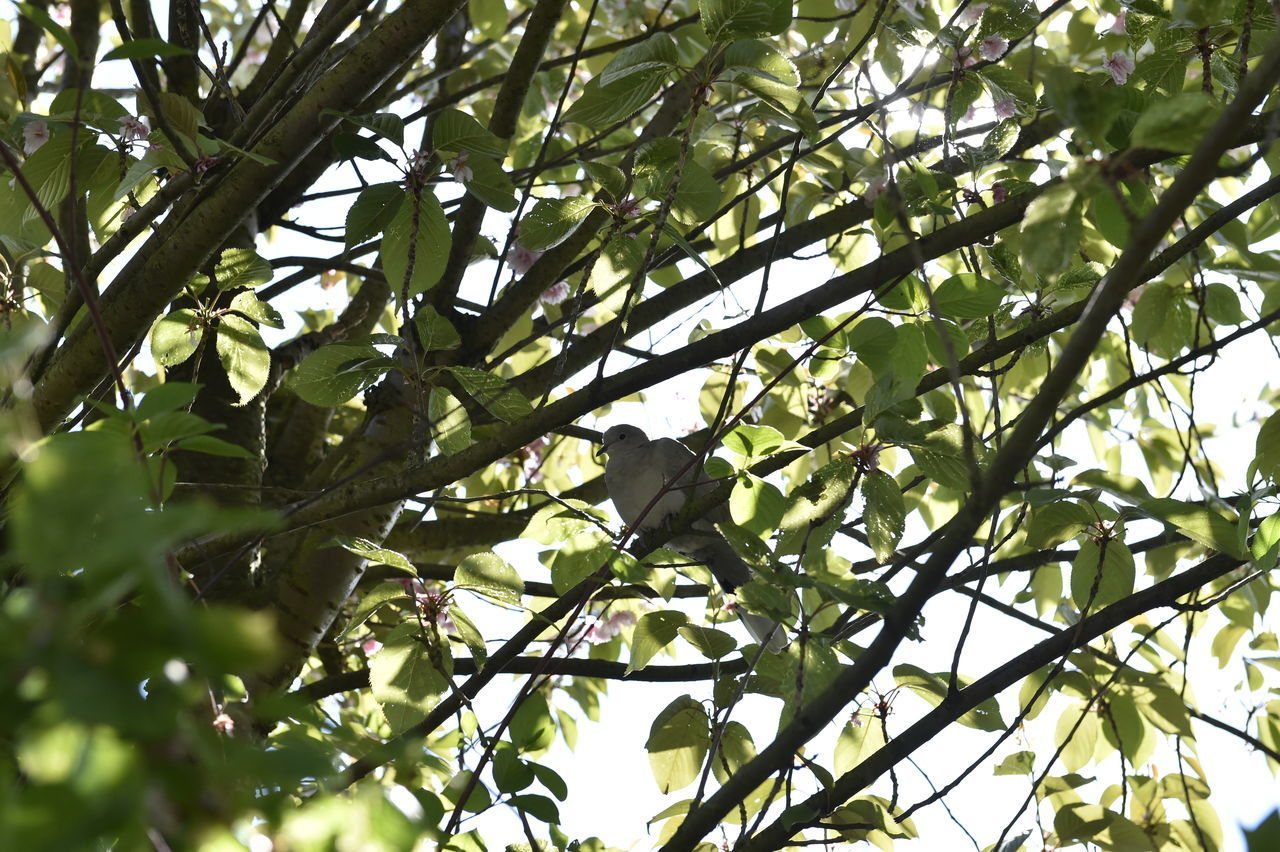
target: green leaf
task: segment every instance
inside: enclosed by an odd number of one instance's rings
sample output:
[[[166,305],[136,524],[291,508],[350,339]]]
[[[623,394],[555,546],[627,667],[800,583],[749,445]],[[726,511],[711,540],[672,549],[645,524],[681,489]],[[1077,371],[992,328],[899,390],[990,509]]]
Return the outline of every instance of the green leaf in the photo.
[[[729,501],[731,516],[735,523],[763,537],[778,527],[786,510],[787,500],[776,486],[754,475],[745,473],[738,476],[731,492]]]
[[[244,448],[231,442],[208,435],[196,435],[179,440],[175,445],[176,449],[230,458],[255,459],[254,455]]]
[[[743,73],[753,75],[780,85],[795,88],[801,84],[801,76],[791,59],[769,43],[753,39],[743,39],[733,43],[724,51],[724,74]]]
[[[413,577],[419,576],[417,569],[407,557],[396,551],[384,548],[369,540],[352,536],[337,536],[333,539],[335,544],[352,553],[362,557],[369,563],[391,566],[400,570]]]
[[[1073,501],[1057,501],[1033,509],[1027,529],[1026,542],[1028,546],[1036,548],[1048,548],[1069,540],[1074,537],[1097,519],[1085,506]]]
[[[641,42],[623,49],[612,59],[598,77],[600,85],[607,86],[639,73],[671,69],[679,65],[679,50],[673,37],[665,32],[658,32]]]
[[[521,219],[519,240],[521,245],[533,252],[545,251],[561,243],[574,232],[595,205],[590,199],[581,197],[571,197],[560,199],[542,199]]]
[[[900,664],[893,669],[894,680],[898,685],[906,687],[936,707],[948,696],[949,673],[930,673],[911,664]],[[993,696],[965,713],[956,720],[961,724],[979,730],[992,732],[1004,730],[1005,725],[1001,718],[997,701]],[[959,674],[956,679],[957,688],[964,688],[973,680]]]
[[[1088,603],[1088,612],[1095,612],[1104,607],[1123,599],[1133,592],[1135,580],[1135,568],[1132,553],[1120,540],[1113,539],[1106,542],[1105,553],[1099,543],[1091,540],[1082,544],[1072,566],[1070,582],[1072,599],[1079,611],[1084,612]],[[1090,594],[1096,582],[1097,591],[1090,604]]]
[[[1222,109],[1222,103],[1204,92],[1187,92],[1174,95],[1168,99],[1155,102],[1140,115],[1131,134],[1130,141],[1132,146],[1157,149],[1179,153],[1191,153],[1197,148],[1215,122]]]
[[[643,669],[654,656],[673,642],[681,627],[687,624],[688,618],[682,612],[666,610],[647,613],[638,620],[633,632],[631,657],[626,670],[628,674]]]
[[[527,399],[517,390],[503,379],[490,373],[466,367],[447,367],[449,371],[468,394],[491,414],[501,420],[510,423],[528,416],[533,410]]]
[[[453,152],[466,151],[491,157],[501,160],[507,156],[508,143],[483,126],[472,116],[456,109],[445,108],[431,122],[431,142],[435,149]]]
[[[854,721],[846,723],[837,740],[834,752],[834,770],[841,775],[857,766],[865,759],[885,745],[883,733],[884,729],[880,721],[872,716],[859,713],[853,717]]]
[[[549,501],[535,513],[521,534],[521,538],[528,538],[538,543],[548,545],[558,544],[587,531],[600,529],[599,525],[607,522],[609,517],[606,512],[583,501],[570,499],[566,500]],[[593,524],[592,517],[598,522]]]
[[[55,21],[43,8],[20,2],[16,5],[21,14],[36,23],[52,35],[72,61],[78,61],[79,53],[78,47],[74,39],[66,29]]]
[[[257,329],[251,322],[232,313],[221,316],[217,329],[216,349],[231,386],[238,394],[240,406],[246,404],[256,396],[266,384],[270,371],[270,354]]]
[[[1191,539],[1213,550],[1238,558],[1244,558],[1244,553],[1239,549],[1236,526],[1236,522],[1207,507],[1167,498],[1148,500],[1139,505],[1139,510],[1157,519],[1172,525]]]
[[[718,629],[697,625],[686,624],[678,628],[678,633],[707,658],[714,660],[723,658],[737,648],[737,642],[731,635]]]
[[[544,796],[536,794],[524,794],[511,797],[506,804],[536,818],[545,823],[554,825],[560,823],[560,817],[557,805],[550,799]]]
[[[963,273],[948,278],[936,289],[934,296],[939,312],[945,316],[956,319],[983,318],[990,316],[999,306],[1005,295],[1005,289],[994,282],[971,273]]]
[[[277,310],[267,302],[260,299],[253,291],[246,290],[237,294],[231,302],[230,309],[238,312],[253,320],[273,328],[284,328],[283,319]]]
[[[490,158],[479,155],[469,155],[461,167],[470,174],[462,179],[468,191],[483,203],[501,212],[513,212],[519,204],[515,197],[515,188],[510,178],[497,162]]]
[[[460,336],[448,319],[442,316],[436,308],[429,303],[421,305],[414,317],[414,322],[418,336],[418,340],[425,352],[457,349],[461,344]]]
[[[448,616],[452,621],[458,636],[463,642],[471,653],[477,667],[481,668],[487,659],[487,648],[483,635],[477,626],[455,602],[451,602],[448,611]]]
[[[428,400],[428,414],[434,436],[442,452],[448,455],[453,455],[466,449],[472,443],[470,418],[461,402],[445,388],[437,387],[431,389]]]
[[[142,38],[133,40],[108,52],[98,61],[103,62],[115,60],[133,59],[153,57],[167,57],[187,55],[191,54],[191,50],[157,38]]]
[[[1044,276],[1052,275],[1067,267],[1079,249],[1083,233],[1080,199],[1075,189],[1067,184],[1060,184],[1052,187],[1031,202],[1023,219],[1020,230],[1023,261],[1035,272]]]
[[[398,735],[409,729],[426,715],[436,703],[436,698],[448,688],[448,677],[432,661],[427,647],[419,637],[419,626],[415,623],[406,623],[398,626],[389,633],[381,649],[369,660],[369,672],[371,693],[393,733]],[[452,667],[447,644],[442,644],[438,650],[445,665]]]
[[[792,21],[792,0],[700,0],[698,4],[704,31],[711,41],[720,43],[776,35],[786,30]]]
[[[252,289],[270,282],[274,276],[271,264],[252,249],[244,248],[228,248],[223,251],[213,270],[213,277],[220,291],[242,288]],[[198,289],[210,284],[210,276],[195,275],[191,284]]]
[[[659,714],[653,723],[645,747],[648,753],[651,770],[660,791],[665,794],[684,787],[696,780],[710,746],[711,737],[709,720],[702,704],[686,694],[674,700]]]
[[[788,441],[777,429],[767,426],[740,424],[722,438],[722,442],[725,447],[745,459],[760,458],[774,453],[785,447],[795,446],[795,442]]]
[[[518,572],[497,554],[492,552],[483,552],[470,555],[463,559],[455,571],[454,582],[457,587],[474,591],[494,600],[518,606],[524,590],[524,584]]]
[[[394,601],[402,599],[408,600],[409,596],[405,589],[401,584],[394,582],[384,582],[375,586],[362,596],[351,617],[338,638],[340,640],[346,637],[375,614],[382,607]]]
[[[582,94],[566,111],[563,117],[564,122],[575,122],[589,128],[601,128],[628,118],[637,112],[657,94],[666,76],[666,71],[659,69],[645,71],[628,76],[609,85],[604,85],[597,79],[593,79],[585,86]]]
[[[882,471],[870,471],[863,476],[862,491],[866,504],[864,517],[869,540],[878,560],[883,564],[891,557],[903,534],[906,510],[901,491],[893,477]]]
[[[347,212],[345,232],[345,245],[348,249],[380,233],[393,219],[404,203],[407,194],[401,185],[396,183],[383,183],[365,187],[359,194]]]
[[[173,312],[158,320],[151,332],[150,345],[152,356],[156,363],[163,367],[171,367],[185,362],[197,349],[204,331],[203,326],[195,310],[183,308]]]
[[[451,245],[449,226],[439,202],[430,191],[424,190],[418,194],[416,206],[412,195],[406,195],[398,211],[385,228],[382,244],[382,269],[394,293],[411,297],[428,290],[437,283],[444,271]]]
[[[295,369],[288,381],[288,386],[304,400],[314,405],[328,407],[342,404],[376,381],[385,373],[399,364],[395,359],[385,357],[370,344],[335,343],[324,346],[305,358]]]
[[[1255,445],[1255,458],[1253,464],[1258,474],[1280,484],[1280,413],[1273,413],[1263,424],[1259,430]]]

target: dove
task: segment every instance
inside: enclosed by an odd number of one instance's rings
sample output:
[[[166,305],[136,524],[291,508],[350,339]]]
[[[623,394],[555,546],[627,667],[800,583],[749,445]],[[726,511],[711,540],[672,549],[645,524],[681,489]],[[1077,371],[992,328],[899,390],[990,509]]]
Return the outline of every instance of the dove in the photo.
[[[662,526],[681,510],[686,501],[705,493],[711,485],[701,481],[701,469],[693,452],[684,445],[670,438],[649,439],[643,430],[631,425],[616,425],[605,431],[600,451],[608,455],[605,471],[606,489],[624,523],[638,531],[651,530]],[[723,589],[730,593],[751,579],[755,572],[733,549],[713,525],[727,519],[727,509],[722,505],[694,523],[689,531],[673,537],[667,544],[671,549],[706,565]],[[782,625],[767,617],[747,612],[739,607],[739,617],[753,638],[773,653],[786,647],[787,637]]]

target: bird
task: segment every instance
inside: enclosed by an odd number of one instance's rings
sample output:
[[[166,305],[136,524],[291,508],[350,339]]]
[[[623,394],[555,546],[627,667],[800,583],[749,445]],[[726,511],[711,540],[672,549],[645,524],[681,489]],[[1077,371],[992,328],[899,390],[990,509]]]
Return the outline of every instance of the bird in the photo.
[[[691,450],[676,440],[664,437],[650,440],[644,431],[633,425],[615,425],[605,432],[598,453],[606,453],[605,482],[609,495],[623,521],[635,531],[647,531],[661,527],[677,514],[687,501],[707,492],[711,483],[700,482],[701,468]],[[755,572],[732,548],[728,542],[715,528],[715,524],[729,519],[723,504],[692,524],[691,529],[672,538],[666,545],[683,555],[705,564],[723,589],[730,594],[751,579]],[[739,606],[738,615],[752,637],[771,652],[779,652],[788,645],[785,627],[773,619],[745,611]]]

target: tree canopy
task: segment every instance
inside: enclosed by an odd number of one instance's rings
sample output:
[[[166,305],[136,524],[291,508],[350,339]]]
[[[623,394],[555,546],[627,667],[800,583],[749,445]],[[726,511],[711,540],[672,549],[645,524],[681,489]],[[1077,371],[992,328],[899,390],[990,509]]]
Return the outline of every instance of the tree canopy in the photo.
[[[1227,737],[1241,765],[1280,771],[1280,644],[1267,619],[1280,543],[1280,372],[1278,7],[1262,0],[799,0],[497,0],[120,2],[20,2],[0,32],[0,201],[3,565],[0,593],[0,847],[18,849],[568,849],[763,850],[908,841],[953,789],[1004,783],[972,840],[977,849],[1219,850],[1239,820],[1200,759],[1204,732]],[[648,763],[666,809],[648,814],[649,836],[588,836],[566,815],[600,792],[566,783],[564,757],[584,727],[616,724],[611,692],[639,698],[665,682],[683,693],[646,708]],[[657,532],[640,536],[619,524],[604,491],[597,428],[637,419],[644,428],[685,431],[710,486]],[[721,532],[759,575],[731,594],[664,543],[722,503],[730,510]],[[927,796],[898,777],[961,728],[970,736]],[[790,642],[779,654],[754,646],[730,615],[737,606],[784,621]],[[1202,705],[1192,684],[1207,666],[1235,683],[1232,707]],[[1256,850],[1280,847],[1275,813],[1247,841]],[[1223,408],[1204,401],[1226,387],[1250,402]]]

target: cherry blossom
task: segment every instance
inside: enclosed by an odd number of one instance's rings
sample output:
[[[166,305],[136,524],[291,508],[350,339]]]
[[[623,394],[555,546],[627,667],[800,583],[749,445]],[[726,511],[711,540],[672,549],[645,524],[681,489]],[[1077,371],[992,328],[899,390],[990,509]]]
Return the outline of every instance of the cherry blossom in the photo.
[[[998,204],[1004,202],[1007,197],[1007,190],[1001,183],[997,183],[992,186],[992,198],[993,202]]]
[[[977,24],[980,19],[987,9],[989,4],[985,3],[971,3],[958,17],[956,23],[962,27],[968,27]]]
[[[149,135],[150,131],[146,124],[138,117],[131,115],[126,115],[117,120],[120,126],[120,135],[122,140],[126,142],[134,140],[144,139]]]
[[[635,612],[625,611],[619,611],[602,618],[596,617],[584,636],[586,641],[592,644],[601,644],[609,641],[625,627],[636,624],[637,618]]]
[[[50,139],[50,131],[46,122],[37,120],[27,123],[22,131],[24,142],[24,153],[28,155],[32,154],[45,144]]]
[[[1104,69],[1110,74],[1114,82],[1118,85],[1124,85],[1135,68],[1134,60],[1128,54],[1121,52],[1115,52],[1103,62]]]
[[[543,253],[530,251],[518,242],[514,242],[507,254],[507,263],[516,273],[521,275],[526,274]]]
[[[869,203],[874,203],[887,190],[888,184],[888,178],[884,175],[880,175],[868,180],[863,199]]]
[[[1103,30],[1113,34],[1123,35],[1127,33],[1126,26],[1127,10],[1122,9],[1115,15],[1103,19]]]
[[[1008,49],[1008,40],[997,34],[993,34],[985,37],[980,44],[979,52],[982,59],[988,61],[994,61],[998,59],[1006,53]]]
[[[1005,98],[996,102],[994,106],[996,119],[1002,121],[1014,117],[1017,111],[1016,102],[1010,98]]]
[[[465,165],[469,156],[469,152],[465,151],[461,151],[457,156],[448,161],[450,172],[460,181],[467,182],[473,179],[473,170],[469,167]]]
[[[542,293],[540,297],[540,301],[549,305],[556,305],[560,304],[566,300],[570,294],[570,288],[568,282],[561,281],[554,284]]]

